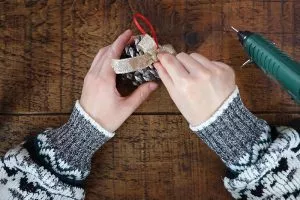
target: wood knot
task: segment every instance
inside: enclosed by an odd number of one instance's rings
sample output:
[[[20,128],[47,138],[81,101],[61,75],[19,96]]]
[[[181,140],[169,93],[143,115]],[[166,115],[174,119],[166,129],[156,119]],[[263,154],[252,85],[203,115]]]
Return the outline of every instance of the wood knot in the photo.
[[[184,40],[187,46],[188,45],[190,47],[195,47],[199,45],[200,41],[200,37],[198,33],[196,32],[188,32],[184,34]]]

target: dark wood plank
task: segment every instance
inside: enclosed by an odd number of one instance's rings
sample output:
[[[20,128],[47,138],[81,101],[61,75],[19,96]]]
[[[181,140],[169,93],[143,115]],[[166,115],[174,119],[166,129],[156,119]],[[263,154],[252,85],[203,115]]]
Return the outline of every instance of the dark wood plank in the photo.
[[[45,1],[0,1],[0,68],[2,73],[0,77],[0,95],[1,103],[0,112],[10,113],[27,112],[69,112],[75,99],[79,99],[84,76],[99,48],[112,42],[123,30],[134,27],[131,21],[132,13],[141,12],[148,16],[156,28],[161,43],[172,43],[178,51],[195,51],[203,54],[212,59],[223,61],[234,67],[237,75],[237,81],[247,106],[253,111],[281,112],[279,111],[299,112],[300,109],[278,85],[266,77],[260,70],[253,66],[241,71],[239,66],[246,60],[246,56],[234,35],[229,29],[229,25],[262,33],[295,58],[300,60],[299,29],[299,1],[254,1],[250,0],[218,1],[173,1],[169,0],[157,1],[87,1],[74,0],[57,1],[53,0]],[[137,112],[148,113],[178,112],[163,86],[152,95],[150,99],[139,108]]]
[[[96,154],[93,160],[92,168],[92,172],[87,182],[87,199],[230,199],[230,196],[224,188],[222,182],[222,177],[224,177],[225,167],[213,152],[195,135],[188,129],[186,121],[179,115],[140,115],[130,117],[117,133],[115,137],[106,144]],[[67,120],[68,115],[50,115],[22,116],[0,115],[0,152],[2,156],[10,148],[24,140],[26,136],[35,134],[47,127],[55,127],[59,126]],[[287,115],[285,114],[263,114],[258,116],[267,120],[271,123],[286,125],[293,120],[300,119],[300,114]]]
[[[153,23],[157,31],[160,43],[172,43],[178,51],[198,52],[212,59],[226,62],[235,69],[237,80],[244,102],[250,109],[271,123],[286,125],[293,121],[299,127],[299,113],[300,109],[280,87],[264,75],[256,66],[252,65],[242,71],[239,67],[247,58],[235,36],[229,29],[230,25],[262,33],[294,58],[300,60],[300,2],[296,0],[283,1],[279,0],[225,0],[219,1],[203,0],[199,1],[149,0],[142,1],[66,0],[62,1],[50,0],[34,1],[0,0],[0,113],[14,113],[0,116],[0,155],[4,155],[7,150],[23,141],[26,136],[35,134],[47,127],[57,127],[66,121],[75,100],[79,98],[84,77],[96,53],[101,47],[109,44],[124,30],[128,28],[134,29],[131,19],[133,13],[138,12],[144,13]],[[87,199],[231,199],[222,184],[225,168],[218,158],[195,135],[190,132],[184,119],[180,116],[174,104],[168,95],[165,88],[161,86],[137,111],[121,128],[115,138],[106,144],[96,155],[93,161],[93,170],[87,184]],[[42,113],[53,113],[46,116]],[[161,115],[150,115],[157,113]]]

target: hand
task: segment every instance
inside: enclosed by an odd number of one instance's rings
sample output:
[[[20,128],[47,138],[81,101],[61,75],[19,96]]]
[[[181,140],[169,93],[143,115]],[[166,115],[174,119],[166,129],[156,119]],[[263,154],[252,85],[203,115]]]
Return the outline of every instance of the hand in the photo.
[[[171,97],[180,111],[186,119],[192,126],[196,126],[204,122],[209,119],[235,89],[235,76],[233,70],[226,64],[219,62],[211,61],[199,54],[193,53],[189,55],[185,53],[180,53],[175,56],[166,53],[157,55],[160,62],[154,64],[162,81],[166,87]]]
[[[157,88],[157,84],[153,82],[146,83],[137,88],[129,97],[122,97],[116,89],[116,76],[112,68],[111,63],[112,59],[119,59],[123,50],[130,40],[132,35],[132,31],[127,30],[117,38],[113,44],[101,49],[93,60],[91,67],[85,78],[81,96],[80,103],[84,110],[99,124],[108,131],[113,132],[121,126],[122,124],[136,109],[149,95],[151,92]]]

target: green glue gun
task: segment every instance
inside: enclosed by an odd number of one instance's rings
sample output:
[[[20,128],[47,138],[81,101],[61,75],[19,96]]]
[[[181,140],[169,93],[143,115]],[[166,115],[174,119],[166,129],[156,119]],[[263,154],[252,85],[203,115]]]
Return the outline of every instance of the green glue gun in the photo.
[[[231,28],[236,32],[241,43],[244,49],[250,58],[250,59],[246,62],[241,66],[244,66],[249,63],[254,63],[260,68],[269,76],[280,84],[293,98],[297,103],[300,103],[300,63],[292,59],[279,49],[271,42],[266,39],[262,36],[258,34],[252,32],[246,31],[239,31],[233,27]]]

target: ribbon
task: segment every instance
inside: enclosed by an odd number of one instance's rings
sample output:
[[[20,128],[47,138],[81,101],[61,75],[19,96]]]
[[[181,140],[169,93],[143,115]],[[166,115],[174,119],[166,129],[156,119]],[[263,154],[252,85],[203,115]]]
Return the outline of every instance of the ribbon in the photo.
[[[143,20],[145,24],[149,27],[152,37],[153,38],[155,42],[157,47],[158,47],[158,41],[155,29],[154,28],[150,21],[143,15],[140,13],[135,13],[133,17],[133,21],[140,32],[144,35],[146,35],[146,32],[140,24],[139,25],[138,18],[139,18]]]
[[[147,67],[158,61],[157,56],[158,53],[162,52],[166,52],[175,55],[176,53],[175,49],[169,44],[163,45],[159,45],[158,42],[155,30],[150,22],[146,17],[139,13],[137,13],[133,16],[133,20],[135,24],[142,34],[143,34],[142,39],[137,45],[137,48],[145,54],[132,58],[122,59],[113,59],[112,62],[112,66],[116,74],[123,74],[136,71]],[[152,36],[152,38],[150,35],[146,34],[146,32],[139,23],[137,19],[138,18],[142,19],[145,23],[150,29]]]
[[[156,46],[156,42],[155,41],[152,37],[147,34],[145,34],[142,39],[137,45],[137,48],[143,52],[145,54],[131,58],[121,59],[113,59],[112,62],[112,66],[116,74],[122,74],[136,71],[147,67],[158,61],[157,56],[158,53],[164,52],[169,53],[175,55],[176,53],[175,49],[169,44]]]

